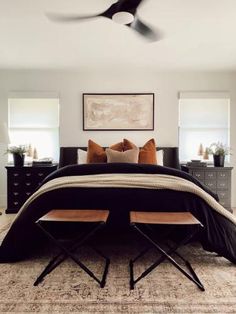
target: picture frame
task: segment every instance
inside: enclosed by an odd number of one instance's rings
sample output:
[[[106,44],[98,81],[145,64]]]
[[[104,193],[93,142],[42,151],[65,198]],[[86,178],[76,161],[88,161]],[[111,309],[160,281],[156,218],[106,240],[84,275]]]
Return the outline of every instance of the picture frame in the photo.
[[[154,130],[154,107],[155,97],[154,93],[83,93],[83,131],[113,131],[117,130],[126,131],[147,131]]]

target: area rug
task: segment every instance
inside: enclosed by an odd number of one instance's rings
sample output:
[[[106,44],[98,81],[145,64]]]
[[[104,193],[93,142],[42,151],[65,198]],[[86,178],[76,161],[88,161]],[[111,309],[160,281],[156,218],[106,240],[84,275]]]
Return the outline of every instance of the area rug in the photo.
[[[134,290],[130,291],[129,286],[129,272],[128,265],[129,259],[137,253],[137,243],[123,244],[104,247],[105,251],[111,258],[111,263],[105,288],[101,289],[96,282],[85,273],[71,260],[67,260],[49,275],[45,279],[39,286],[34,287],[33,283],[37,276],[42,270],[51,256],[48,250],[43,250],[39,256],[35,256],[28,260],[11,264],[0,264],[0,313],[135,313],[236,313],[236,267],[225,259],[204,251],[195,243],[182,248],[181,253],[188,257],[194,268],[204,284],[207,291],[202,292],[169,263],[165,262],[144,279],[137,284]],[[81,259],[98,275],[102,273],[103,262],[89,250],[82,250]],[[155,252],[151,251],[137,264],[136,273],[141,271],[155,259]]]
[[[167,261],[163,263],[144,279],[137,284],[134,290],[129,290],[129,270],[128,265],[129,259],[137,254],[138,243],[134,241],[114,242],[110,241],[103,249],[111,259],[111,263],[105,288],[101,289],[98,284],[79,268],[73,261],[68,259],[49,275],[45,279],[40,285],[34,288],[33,283],[53,254],[51,249],[46,248],[29,259],[21,262],[0,264],[0,313],[112,313],[222,313],[236,313],[236,266],[225,259],[214,254],[204,251],[199,244],[191,244],[182,248],[181,253],[188,258],[207,290],[202,292]],[[95,255],[88,249],[82,249],[80,257],[97,275],[102,274],[103,261]],[[156,251],[151,251],[137,263],[136,274],[140,272],[156,259]]]

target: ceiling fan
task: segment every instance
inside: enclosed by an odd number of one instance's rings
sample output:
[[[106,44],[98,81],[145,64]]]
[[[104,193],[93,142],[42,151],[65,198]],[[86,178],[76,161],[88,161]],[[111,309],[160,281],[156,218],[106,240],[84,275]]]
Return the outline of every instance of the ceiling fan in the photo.
[[[100,17],[105,17],[110,19],[117,23],[125,25],[129,27],[138,33],[151,41],[156,41],[161,39],[159,32],[155,31],[145,24],[138,18],[137,14],[137,10],[140,5],[144,0],[118,0],[109,7],[108,9],[101,13],[94,15],[62,15],[54,13],[47,13],[47,17],[51,20],[57,22],[76,22],[83,21]]]

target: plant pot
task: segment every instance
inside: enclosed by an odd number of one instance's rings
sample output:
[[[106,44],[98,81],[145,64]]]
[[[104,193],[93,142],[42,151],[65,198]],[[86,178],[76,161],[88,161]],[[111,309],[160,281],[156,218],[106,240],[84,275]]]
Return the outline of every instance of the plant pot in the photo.
[[[23,167],[24,163],[25,155],[15,154],[13,152],[13,158],[14,166],[17,167]]]
[[[216,167],[224,167],[225,156],[223,155],[213,155],[214,165]]]

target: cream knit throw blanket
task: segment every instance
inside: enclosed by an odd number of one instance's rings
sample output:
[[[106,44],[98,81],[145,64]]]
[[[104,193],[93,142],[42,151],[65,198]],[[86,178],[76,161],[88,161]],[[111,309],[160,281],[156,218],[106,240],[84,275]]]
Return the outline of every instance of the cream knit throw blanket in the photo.
[[[169,175],[155,174],[118,173],[116,174],[104,174],[88,175],[74,176],[60,177],[52,180],[46,183],[29,198],[24,204],[18,214],[31,203],[31,202],[42,194],[49,191],[61,188],[81,187],[92,188],[114,187],[115,188],[129,188],[162,189],[167,189],[179,191],[192,193],[197,195],[207,202],[212,208],[235,224],[236,224],[236,217],[219,204],[214,198],[202,189],[193,183],[185,179]]]

